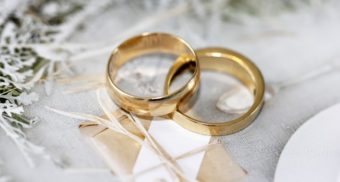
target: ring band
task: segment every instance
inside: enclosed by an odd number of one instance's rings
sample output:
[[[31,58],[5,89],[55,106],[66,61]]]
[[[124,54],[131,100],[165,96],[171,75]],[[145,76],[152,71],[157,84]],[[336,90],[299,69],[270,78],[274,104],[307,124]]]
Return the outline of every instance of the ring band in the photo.
[[[120,107],[125,110],[141,116],[163,116],[173,112],[181,99],[196,92],[199,84],[199,64],[197,60],[197,57],[194,51],[184,40],[172,35],[164,33],[145,33],[129,39],[125,41],[116,48],[111,55],[107,66],[106,85],[108,92],[113,101]],[[194,69],[193,74],[189,81],[182,87],[176,91],[170,94],[166,94],[165,96],[153,97],[140,97],[128,94],[122,90],[114,83],[114,79],[119,69],[123,65],[134,58],[140,56],[152,53],[165,53],[175,55],[179,57],[184,56],[190,59],[194,64]]]
[[[179,106],[185,106],[190,102],[182,101],[177,105],[177,109],[171,116],[173,120],[183,127],[197,133],[207,135],[225,135],[237,132],[248,126],[256,117],[263,106],[264,100],[265,83],[262,75],[258,68],[249,59],[238,53],[224,48],[207,48],[201,49],[195,51],[199,60],[201,70],[211,70],[225,72],[234,76],[242,82],[251,92],[254,96],[254,102],[248,111],[238,118],[224,122],[206,122],[195,119],[185,114],[179,110]],[[188,60],[178,59],[168,73],[166,81],[165,93],[170,92],[169,91],[173,78],[178,75],[178,70],[181,70],[188,62]],[[189,97],[184,99],[190,99]]]

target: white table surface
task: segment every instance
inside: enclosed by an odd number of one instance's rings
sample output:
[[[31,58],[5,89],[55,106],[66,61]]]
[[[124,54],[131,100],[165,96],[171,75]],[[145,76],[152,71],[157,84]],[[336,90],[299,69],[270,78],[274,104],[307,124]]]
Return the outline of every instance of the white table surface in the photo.
[[[145,31],[162,31],[176,34],[184,38],[196,48],[207,46],[220,46],[232,48],[250,57],[262,71],[267,83],[275,83],[296,77],[326,64],[331,59],[339,61],[340,39],[339,13],[334,11],[332,7],[325,11],[301,9],[301,12],[285,14],[277,17],[248,19],[244,24],[219,23],[213,19],[202,20],[194,20],[185,14],[150,26],[143,27],[136,31],[131,30],[138,22],[145,21],[145,17],[151,17],[152,12],[135,11],[130,8],[119,7],[110,9],[84,22],[85,29],[73,35],[69,42],[84,43],[96,43],[112,41],[113,46],[129,36],[121,33],[130,31],[134,34]],[[1,167],[2,173],[12,177],[14,181],[112,181],[112,176],[104,169],[105,165],[101,158],[95,153],[81,135],[78,129],[79,121],[55,114],[44,108],[48,106],[62,110],[91,113],[99,115],[103,114],[96,101],[95,91],[66,95],[62,93],[67,86],[56,84],[52,95],[46,96],[41,85],[34,89],[40,94],[40,100],[27,108],[28,115],[40,117],[41,122],[34,128],[26,130],[30,140],[44,147],[54,158],[61,158],[68,164],[65,170],[54,166],[51,162],[37,157],[37,168],[30,168],[19,153],[13,142],[0,130],[0,156],[3,162]],[[266,103],[261,113],[254,123],[241,132],[221,138],[226,148],[240,165],[249,172],[247,181],[272,181],[279,156],[286,143],[295,130],[309,118],[323,109],[340,101],[340,71],[337,70],[282,90]],[[87,74],[96,75],[103,74],[109,53],[99,56],[80,61],[76,69],[79,74]],[[212,113],[206,110],[208,116]]]

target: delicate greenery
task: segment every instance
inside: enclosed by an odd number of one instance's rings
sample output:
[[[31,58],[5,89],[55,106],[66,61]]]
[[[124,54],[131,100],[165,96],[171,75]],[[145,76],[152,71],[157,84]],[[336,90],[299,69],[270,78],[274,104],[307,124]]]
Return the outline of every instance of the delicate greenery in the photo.
[[[42,154],[49,159],[49,156],[44,154],[44,149],[28,141],[23,131],[24,128],[30,128],[36,123],[37,119],[25,116],[24,110],[24,106],[31,104],[38,99],[38,95],[30,91],[38,80],[54,72],[55,67],[51,66],[57,61],[39,52],[43,52],[35,46],[54,42],[59,34],[62,30],[62,25],[66,22],[70,15],[74,14],[81,10],[83,4],[74,2],[47,0],[40,0],[38,1],[28,1],[27,4],[23,3],[17,3],[17,6],[5,14],[0,14],[0,113],[0,126],[5,132],[15,143],[28,160],[29,163],[33,165],[30,154]]]

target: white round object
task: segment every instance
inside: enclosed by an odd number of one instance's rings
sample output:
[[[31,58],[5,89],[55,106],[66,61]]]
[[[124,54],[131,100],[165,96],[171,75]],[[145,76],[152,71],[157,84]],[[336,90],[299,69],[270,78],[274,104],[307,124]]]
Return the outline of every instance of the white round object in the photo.
[[[301,182],[305,181],[312,182],[340,182],[340,104],[337,104],[321,112],[310,119],[296,131],[286,145],[280,156],[275,175],[275,182]]]

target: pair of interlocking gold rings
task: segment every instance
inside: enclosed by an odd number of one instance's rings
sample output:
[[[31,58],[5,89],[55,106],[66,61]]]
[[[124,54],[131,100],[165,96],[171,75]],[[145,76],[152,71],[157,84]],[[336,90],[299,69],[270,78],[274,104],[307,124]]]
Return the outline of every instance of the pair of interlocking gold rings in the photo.
[[[109,59],[106,78],[107,82],[107,89],[113,101],[124,110],[140,116],[169,116],[176,122],[183,127],[197,133],[207,135],[225,135],[234,133],[246,127],[256,118],[262,107],[264,100],[264,94],[265,86],[262,74],[256,66],[249,59],[238,53],[228,49],[222,48],[209,48],[199,49],[194,51],[184,40],[170,34],[164,33],[145,33],[126,40],[115,49]],[[224,72],[236,77],[250,90],[254,97],[254,101],[249,110],[239,117],[230,121],[222,122],[207,122],[198,120],[191,117],[179,110],[179,106],[188,105],[188,100],[197,93],[200,83],[200,74],[201,70],[210,70]],[[118,70],[126,63],[137,57],[153,53],[164,53],[174,55],[178,57],[170,69],[166,78],[165,91],[165,95],[158,97],[140,97],[129,94],[118,87],[114,80],[117,75]],[[173,80],[184,68],[190,69],[193,73],[191,78],[186,84],[176,91],[171,94],[169,90]]]

